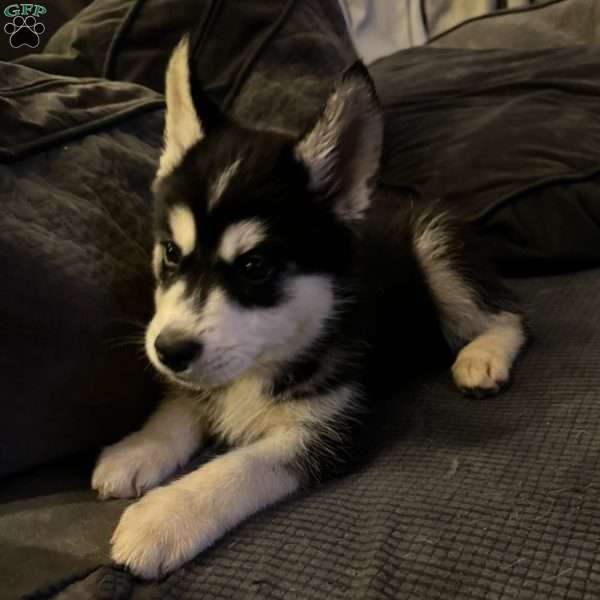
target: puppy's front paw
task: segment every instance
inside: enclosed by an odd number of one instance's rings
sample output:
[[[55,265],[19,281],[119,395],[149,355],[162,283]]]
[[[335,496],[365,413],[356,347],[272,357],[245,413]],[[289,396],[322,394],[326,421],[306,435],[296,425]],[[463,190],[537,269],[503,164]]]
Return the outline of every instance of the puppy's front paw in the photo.
[[[457,386],[465,395],[474,396],[478,398],[497,394],[508,381],[509,377],[509,366],[505,358],[502,354],[480,347],[467,345],[458,355],[452,369],[453,378]]]
[[[125,438],[119,442],[104,449],[99,458],[92,476],[92,488],[98,492],[100,498],[129,498],[139,496],[149,489],[160,483],[174,471],[178,465],[177,457],[171,448],[166,444],[137,432]]]
[[[146,579],[158,578],[175,569],[192,558],[210,544],[217,536],[217,521],[210,519],[208,512],[199,515],[194,503],[195,499],[193,492],[172,486],[167,486],[152,491],[139,501],[126,509],[112,537],[112,558],[118,563],[125,565],[136,575]]]

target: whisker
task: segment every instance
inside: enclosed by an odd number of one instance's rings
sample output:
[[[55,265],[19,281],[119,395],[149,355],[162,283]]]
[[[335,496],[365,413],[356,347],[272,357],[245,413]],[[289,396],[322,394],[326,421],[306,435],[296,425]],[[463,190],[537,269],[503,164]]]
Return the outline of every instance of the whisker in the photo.
[[[113,326],[121,325],[125,325],[132,326],[139,329],[145,329],[148,323],[144,321],[138,319],[126,318],[121,318],[117,319],[114,319],[108,322],[108,325]]]
[[[109,348],[114,349],[126,347],[138,347],[145,348],[145,338],[139,335],[133,336],[120,336],[113,338],[109,338],[104,341]]]

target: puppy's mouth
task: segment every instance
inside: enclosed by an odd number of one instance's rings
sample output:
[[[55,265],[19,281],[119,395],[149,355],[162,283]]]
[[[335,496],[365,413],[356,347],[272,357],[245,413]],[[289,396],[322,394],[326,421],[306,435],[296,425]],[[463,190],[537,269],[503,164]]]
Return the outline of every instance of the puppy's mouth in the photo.
[[[204,388],[216,388],[224,386],[230,383],[243,374],[244,369],[231,366],[224,363],[220,366],[214,365],[192,365],[184,371],[179,373],[170,372],[169,377],[174,381],[189,388],[199,389]]]
[[[152,364],[156,370],[170,381],[190,389],[198,390],[206,388],[216,388],[226,386],[249,370],[254,362],[251,357],[235,351],[233,347],[222,349],[218,352],[207,353],[205,348],[194,348],[191,342],[188,346],[183,345],[169,354],[163,349],[158,351],[156,341],[152,344],[147,341],[147,354]],[[195,346],[202,346],[197,342]]]

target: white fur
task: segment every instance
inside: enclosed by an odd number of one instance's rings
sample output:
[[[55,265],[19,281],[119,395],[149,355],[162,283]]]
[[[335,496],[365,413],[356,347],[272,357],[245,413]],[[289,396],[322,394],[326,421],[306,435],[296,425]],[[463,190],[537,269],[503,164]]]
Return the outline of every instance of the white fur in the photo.
[[[187,256],[194,250],[196,243],[196,226],[194,217],[192,211],[187,207],[180,205],[176,205],[169,211],[169,223],[174,242],[178,245],[183,256]]]
[[[153,250],[152,261],[152,270],[156,279],[158,279],[160,272],[164,254],[164,248],[160,243],[156,243]]]
[[[202,422],[195,407],[195,400],[178,392],[175,397],[163,403],[153,414],[142,429],[129,435],[119,442],[104,449],[99,458],[92,477],[92,487],[103,499],[112,497],[119,498],[136,497],[160,483],[186,462],[201,443],[202,431]]]
[[[112,538],[112,557],[116,562],[126,565],[137,575],[149,579],[156,578],[178,567],[209,546],[231,528],[250,515],[294,492],[299,486],[298,477],[285,466],[300,446],[299,435],[294,431],[280,431],[251,445],[233,450],[203,466],[166,487],[156,489],[125,510]]]
[[[165,119],[164,146],[157,173],[157,179],[166,176],[179,164],[188,150],[203,138],[203,130],[192,100],[188,59],[189,49],[189,39],[185,36],[172,53],[167,70],[165,88],[167,108]]]
[[[453,375],[456,385],[463,390],[479,393],[496,393],[508,379],[513,362],[525,341],[522,319],[519,315],[507,312],[491,313],[481,308],[475,293],[453,266],[451,249],[443,215],[431,219],[427,217],[416,225],[414,242],[416,252],[440,315],[442,327],[449,342],[454,346],[469,342],[460,352],[452,368]]]
[[[306,430],[305,439],[309,439],[312,433],[326,429],[331,433],[329,425],[335,417],[343,413],[354,413],[356,409],[353,402],[354,391],[350,387],[342,388],[333,392],[304,400],[296,398],[292,401],[273,400],[264,379],[260,375],[252,374],[241,378],[211,396],[211,402],[206,407],[208,417],[214,428],[230,444],[250,443],[280,428],[293,428],[299,426]]]
[[[219,256],[225,261],[231,263],[238,256],[254,248],[266,238],[266,228],[260,221],[254,220],[245,220],[229,226],[222,235],[218,251]]]
[[[203,344],[203,353],[191,365],[185,381],[198,385],[220,385],[231,381],[250,369],[265,373],[271,372],[272,368],[293,357],[298,357],[320,334],[330,318],[334,315],[334,294],[330,280],[324,276],[314,275],[303,275],[291,278],[284,291],[285,300],[277,305],[269,308],[252,307],[246,308],[229,299],[223,289],[215,288],[210,292],[195,329],[188,331],[199,337]]]
[[[241,159],[238,158],[222,171],[216,179],[211,188],[208,201],[208,209],[209,211],[216,205],[227,188],[238,169],[241,163]]]
[[[125,511],[112,538],[112,556],[114,560],[127,566],[136,574],[145,578],[155,578],[176,568],[209,546],[227,531],[255,512],[282,499],[295,491],[300,483],[298,475],[288,467],[303,454],[307,443],[342,414],[353,411],[354,390],[347,388],[310,400],[294,402],[276,402],[264,390],[259,378],[239,382],[219,393],[205,405],[215,432],[242,446],[223,455],[167,486],[153,491]]]
[[[466,391],[472,390],[478,393],[496,393],[508,381],[512,365],[525,340],[521,319],[518,315],[506,312],[502,312],[490,318],[488,326],[481,335],[477,337],[460,351],[452,368],[454,380],[458,387]]]
[[[193,297],[187,296],[184,282],[178,281],[164,291],[159,285],[155,294],[156,311],[146,331],[146,351],[151,361],[158,370],[182,384],[192,387],[224,385],[250,369],[266,374],[286,360],[299,356],[320,334],[330,318],[335,318],[335,303],[332,283],[327,277],[319,275],[299,275],[290,279],[284,289],[284,300],[275,306],[266,308],[255,307],[245,308],[229,298],[221,287],[212,288],[202,309],[195,306]],[[154,341],[163,330],[181,331],[188,337],[199,340],[203,345],[203,352],[177,377],[158,360]]]

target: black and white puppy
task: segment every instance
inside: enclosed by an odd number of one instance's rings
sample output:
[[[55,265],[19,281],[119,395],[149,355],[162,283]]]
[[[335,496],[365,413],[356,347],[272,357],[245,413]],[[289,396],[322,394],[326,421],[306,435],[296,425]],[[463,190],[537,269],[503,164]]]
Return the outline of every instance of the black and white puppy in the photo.
[[[382,117],[368,72],[360,64],[349,69],[335,86],[314,126],[298,140],[277,132],[250,130],[228,119],[191,87],[186,40],[176,48],[168,67],[165,145],[155,183],[156,242],[152,266],[156,277],[155,314],[146,332],[146,351],[151,362],[170,382],[168,397],[140,430],[102,451],[91,482],[102,498],[145,496],[125,511],[112,539],[112,557],[146,579],[161,576],[195,556],[248,516],[294,493],[305,484],[338,471],[361,451],[377,402],[373,384],[387,375],[400,395],[402,383],[448,349],[458,352],[451,371],[459,389],[478,394],[495,393],[508,379],[511,366],[525,340],[522,317],[480,265],[456,227],[434,210],[420,215],[375,187],[382,142]],[[224,442],[232,449],[165,486],[156,487],[185,464],[209,437]]]

